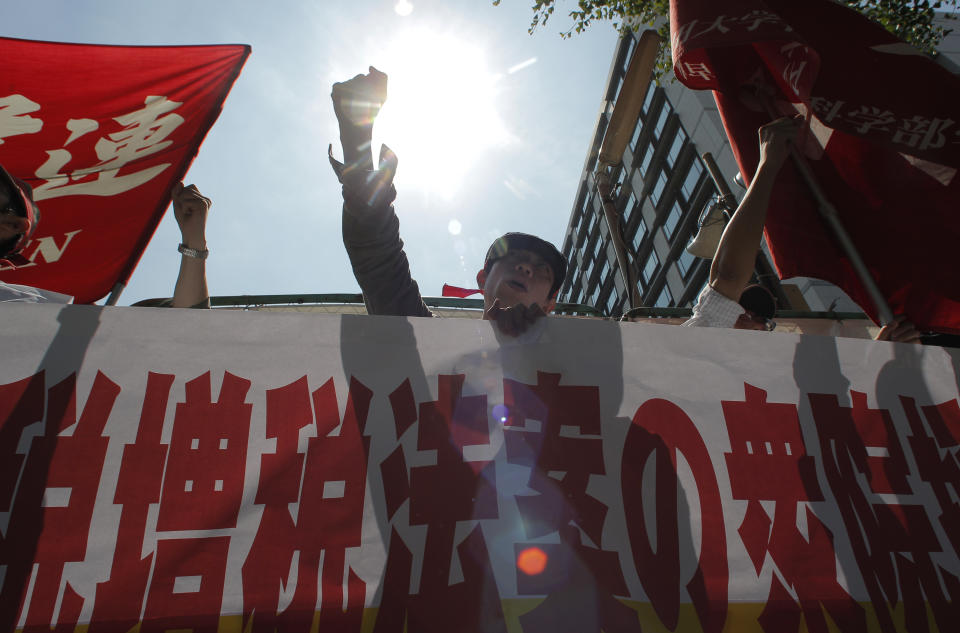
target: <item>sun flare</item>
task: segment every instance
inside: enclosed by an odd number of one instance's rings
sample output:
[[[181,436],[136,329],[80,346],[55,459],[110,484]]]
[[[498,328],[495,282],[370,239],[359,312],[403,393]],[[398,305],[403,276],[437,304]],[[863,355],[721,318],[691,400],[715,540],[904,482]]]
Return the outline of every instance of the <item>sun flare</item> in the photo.
[[[502,76],[488,70],[483,49],[451,34],[422,29],[404,32],[388,46],[380,69],[389,75],[388,98],[375,127],[375,143],[383,142],[396,151],[401,160],[397,180],[449,199],[453,197],[469,173],[490,147],[509,142],[510,137],[497,111],[498,84]]]

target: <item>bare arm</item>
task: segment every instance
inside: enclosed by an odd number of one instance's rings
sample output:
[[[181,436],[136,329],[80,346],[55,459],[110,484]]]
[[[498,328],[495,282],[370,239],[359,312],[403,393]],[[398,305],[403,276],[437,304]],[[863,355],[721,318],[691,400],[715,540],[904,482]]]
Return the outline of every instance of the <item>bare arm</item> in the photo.
[[[205,230],[207,214],[212,204],[211,199],[202,196],[195,185],[184,187],[182,182],[174,186],[172,193],[174,213],[182,234],[182,244],[189,249],[205,252],[207,248],[205,236]],[[179,272],[173,296],[172,307],[185,308],[198,307],[205,303],[209,308],[209,297],[205,269],[205,259],[182,254]]]
[[[760,128],[760,162],[756,173],[745,196],[724,231],[710,269],[710,286],[733,301],[737,301],[753,272],[757,252],[762,236],[771,195],[776,178],[788,153],[789,144],[795,136],[799,127],[799,121],[783,117]]]

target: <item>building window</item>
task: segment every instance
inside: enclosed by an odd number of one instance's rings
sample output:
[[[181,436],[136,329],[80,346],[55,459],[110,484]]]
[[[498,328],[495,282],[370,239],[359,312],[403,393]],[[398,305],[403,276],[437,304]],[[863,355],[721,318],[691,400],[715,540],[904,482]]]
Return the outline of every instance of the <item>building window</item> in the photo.
[[[638,252],[641,244],[643,240],[647,233],[647,228],[646,224],[642,218],[641,218],[638,224],[633,240],[634,253]]]
[[[646,176],[647,171],[651,163],[653,157],[654,151],[652,145],[648,145],[647,149],[643,157],[639,170],[642,176]]]
[[[627,205],[624,210],[624,224],[629,225],[634,213],[639,212],[639,202],[636,197],[635,193],[631,192]]]
[[[594,288],[594,290],[591,296],[590,305],[597,307],[600,292],[602,285],[598,283]]]
[[[655,252],[651,251],[650,255],[645,264],[642,274],[644,285],[648,285],[656,274],[660,264],[659,258]]]
[[[662,170],[658,176],[657,180],[650,194],[651,201],[655,207],[658,205],[661,196],[666,186],[668,180],[666,175]]]
[[[654,96],[656,91],[656,87],[651,80],[651,84],[648,88],[642,108],[642,116],[645,117],[649,112],[650,107],[653,101]]]
[[[691,166],[682,186],[682,191],[686,199],[690,200],[696,188],[698,182],[703,171],[703,168],[699,160],[694,160]]]
[[[638,120],[638,122],[633,133],[630,143],[630,147],[636,152],[638,148],[638,145],[643,127],[643,124],[641,120]]]
[[[682,210],[678,202],[675,201],[664,223],[663,230],[668,241],[671,240],[682,218]]]
[[[654,306],[660,308],[670,307],[673,302],[673,298],[668,287],[665,284],[657,299]]]
[[[603,284],[607,276],[608,271],[609,273],[609,262],[606,257],[602,257],[602,264],[599,276],[599,283]]]
[[[626,167],[621,166],[618,173],[613,189],[614,195],[618,196],[621,192],[621,188],[626,176]]]
[[[693,268],[696,261],[695,256],[691,254],[684,248],[681,252],[677,261],[677,266],[682,278],[686,279]]]
[[[617,295],[615,291],[611,291],[606,303],[606,311],[609,316],[614,316],[614,310],[617,304]]]
[[[686,139],[686,135],[681,128],[678,128],[675,136],[668,153],[667,158],[667,162],[671,169],[673,168],[680,153]]]
[[[655,127],[655,136],[659,139],[661,136],[671,111],[669,104],[665,101],[662,108]]]

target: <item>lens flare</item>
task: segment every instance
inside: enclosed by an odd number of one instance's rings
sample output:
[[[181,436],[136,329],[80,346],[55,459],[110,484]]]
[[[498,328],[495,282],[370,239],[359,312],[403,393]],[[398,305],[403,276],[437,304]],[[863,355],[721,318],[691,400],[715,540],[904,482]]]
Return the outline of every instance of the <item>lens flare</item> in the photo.
[[[527,575],[537,575],[543,572],[548,562],[548,557],[544,551],[537,547],[531,547],[524,550],[518,555],[517,562],[517,567]]]
[[[499,404],[494,406],[492,410],[492,414],[495,420],[504,425],[508,420],[509,412],[508,408],[504,404]]]

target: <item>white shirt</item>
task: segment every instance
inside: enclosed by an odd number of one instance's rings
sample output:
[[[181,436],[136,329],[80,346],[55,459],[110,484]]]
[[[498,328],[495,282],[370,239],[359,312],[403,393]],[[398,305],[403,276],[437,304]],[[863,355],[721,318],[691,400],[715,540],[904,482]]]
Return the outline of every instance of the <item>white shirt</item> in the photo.
[[[0,303],[7,302],[38,303],[52,303],[69,304],[73,302],[73,297],[69,295],[18,284],[6,284],[0,280]]]
[[[687,327],[711,327],[732,328],[740,317],[745,311],[739,303],[730,299],[714,289],[708,284],[701,292],[693,309],[693,316],[681,325]]]

